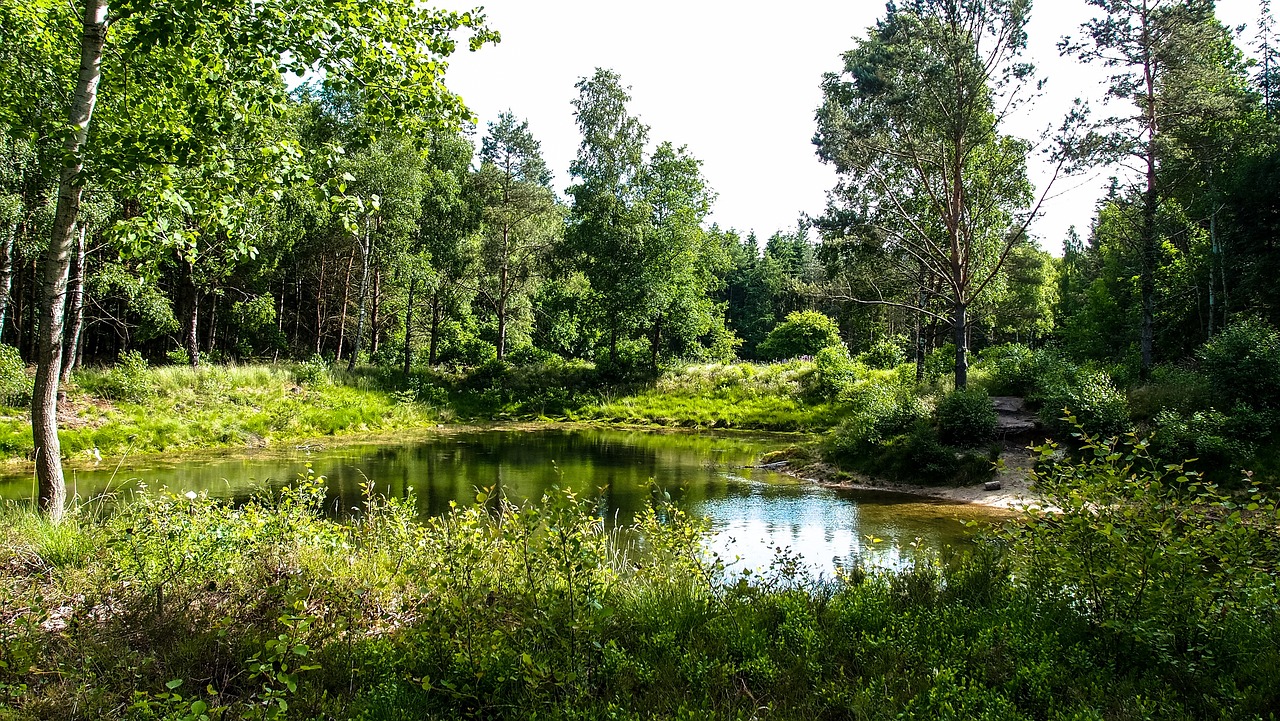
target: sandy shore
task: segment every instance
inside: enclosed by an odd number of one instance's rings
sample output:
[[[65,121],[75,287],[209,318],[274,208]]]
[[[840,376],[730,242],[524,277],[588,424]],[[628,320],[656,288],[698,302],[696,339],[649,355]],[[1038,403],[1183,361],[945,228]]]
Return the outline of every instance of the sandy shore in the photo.
[[[889,491],[1001,509],[1012,509],[1036,503],[1037,497],[1029,482],[1033,461],[1030,453],[1026,448],[1010,447],[1001,454],[1006,467],[995,477],[1003,484],[999,491],[986,491],[983,484],[956,487],[948,486],[941,487],[891,482],[864,476],[854,476],[851,480],[848,474],[821,463],[809,464],[799,467],[788,465],[769,466],[771,470],[805,481],[833,488],[864,490]]]

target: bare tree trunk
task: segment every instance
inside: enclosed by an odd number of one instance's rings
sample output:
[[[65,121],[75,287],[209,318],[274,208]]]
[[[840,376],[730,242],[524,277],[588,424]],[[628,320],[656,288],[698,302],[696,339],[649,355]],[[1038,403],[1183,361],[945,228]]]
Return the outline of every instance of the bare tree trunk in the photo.
[[[345,341],[345,329],[347,320],[350,295],[350,279],[352,270],[354,266],[355,249],[353,248],[350,256],[345,278],[344,282],[342,306],[340,317],[340,324],[335,361],[341,361],[343,353]]]
[[[953,310],[953,341],[956,347],[955,356],[955,389],[963,389],[967,387],[968,353],[967,306],[957,303]]]
[[[181,259],[183,274],[184,313],[183,324],[183,346],[188,355],[188,362],[193,369],[198,366],[200,361],[199,340],[198,334],[199,324],[199,312],[198,291],[195,284],[193,263],[186,259]]]
[[[361,282],[358,298],[358,318],[356,331],[348,364],[348,371],[353,371],[357,362],[362,342],[366,319],[367,296],[369,291],[369,281],[371,261],[371,238],[369,226],[370,221],[366,220],[363,240],[361,244],[362,261]]]
[[[438,346],[439,326],[441,318],[440,309],[439,288],[432,295],[432,310],[431,335],[429,349],[429,366],[434,368],[437,362],[438,354]]]
[[[0,339],[3,335],[4,323],[9,304],[9,299],[12,283],[13,255],[15,248],[16,240],[20,227],[18,223],[14,223],[11,227],[9,233],[4,242],[2,258],[0,256]]]
[[[57,431],[57,402],[63,347],[63,317],[75,222],[78,216],[83,187],[78,181],[83,167],[82,151],[95,105],[107,32],[107,0],[87,0],[84,9],[79,72],[68,122],[76,130],[66,141],[65,164],[61,172],[56,210],[44,267],[45,272],[39,317],[37,370],[32,403],[32,422],[39,506],[55,523],[61,520],[65,512],[66,490],[61,464],[61,451]]]
[[[370,321],[370,332],[371,342],[370,351],[371,357],[376,355],[379,349],[380,333],[381,284],[382,276],[382,271],[380,268],[374,275],[371,316]]]
[[[72,258],[69,292],[66,311],[70,324],[67,329],[60,378],[60,383],[65,384],[69,382],[72,371],[76,365],[77,355],[83,323],[83,311],[86,240],[86,227],[82,224],[79,229],[78,242]]]
[[[403,371],[407,375],[412,371],[412,347],[411,342],[414,295],[416,283],[416,278],[411,275],[409,281],[405,311],[404,339],[403,354]]]
[[[316,304],[316,320],[315,353],[318,357],[322,352],[322,345],[325,335],[324,330],[325,322],[326,301],[328,294],[325,285],[326,257],[322,254],[319,280],[317,285]]]

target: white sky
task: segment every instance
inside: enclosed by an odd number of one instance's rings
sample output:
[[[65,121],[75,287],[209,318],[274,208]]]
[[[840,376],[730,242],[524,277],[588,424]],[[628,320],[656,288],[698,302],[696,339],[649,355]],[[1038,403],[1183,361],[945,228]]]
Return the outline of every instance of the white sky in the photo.
[[[711,220],[746,233],[753,229],[764,239],[777,230],[793,228],[800,213],[821,214],[827,192],[835,183],[834,171],[820,163],[811,144],[822,73],[841,69],[840,57],[884,11],[883,0],[793,0],[785,5],[753,1],[653,0],[639,4],[601,0],[490,0],[484,5],[491,26],[504,36],[500,44],[454,55],[446,82],[485,124],[507,109],[528,120],[561,191],[569,185],[568,166],[580,144],[571,108],[577,80],[602,66],[617,71],[632,91],[631,112],[651,127],[651,142],[673,141],[704,162],[703,172],[718,195]],[[1049,125],[1057,125],[1076,96],[1091,100],[1097,112],[1106,72],[1059,57],[1055,46],[1062,34],[1077,34],[1080,23],[1094,14],[1083,0],[1038,0],[1029,28],[1028,56],[1048,83],[1043,97],[1005,130],[1033,140]],[[1110,171],[1060,180],[1033,231],[1046,249],[1058,254],[1067,228],[1075,224],[1085,233]],[[1218,15],[1229,27],[1253,22],[1258,0],[1219,0]],[[444,0],[444,6],[462,10],[484,1]],[[1033,179],[1039,184],[1048,180],[1043,169],[1033,166]],[[1245,31],[1244,43],[1252,43],[1252,30]]]

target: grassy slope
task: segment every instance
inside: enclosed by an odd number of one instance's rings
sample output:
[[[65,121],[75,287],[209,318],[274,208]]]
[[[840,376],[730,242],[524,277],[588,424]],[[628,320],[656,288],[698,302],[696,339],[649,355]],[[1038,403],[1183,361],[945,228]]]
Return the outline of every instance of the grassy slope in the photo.
[[[573,418],[665,426],[714,428],[734,428],[781,431],[811,431],[828,429],[837,421],[837,410],[828,403],[811,403],[800,399],[803,376],[812,371],[812,364],[797,361],[780,364],[714,364],[686,366],[665,374],[650,389],[627,396],[603,400],[569,416]]]
[[[96,448],[103,454],[160,452],[195,448],[249,446],[347,432],[413,426],[434,421],[434,415],[423,405],[398,403],[392,395],[380,390],[339,385],[298,386],[291,371],[284,366],[202,367],[161,367],[147,370],[153,392],[139,402],[107,401],[83,390],[95,386],[102,372],[90,370],[77,374],[77,385],[68,393],[70,411],[63,416],[61,437],[64,455],[75,458]],[[0,455],[28,458],[32,451],[31,431],[26,409],[5,409],[0,420]]]

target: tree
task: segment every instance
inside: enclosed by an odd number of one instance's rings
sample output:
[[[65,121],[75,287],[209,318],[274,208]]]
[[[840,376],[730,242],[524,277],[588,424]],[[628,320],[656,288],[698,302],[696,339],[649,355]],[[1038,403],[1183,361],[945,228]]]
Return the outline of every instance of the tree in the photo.
[[[530,132],[527,121],[518,121],[510,111],[499,115],[497,122],[489,123],[489,131],[481,146],[481,165],[476,176],[484,224],[480,253],[480,281],[476,290],[497,317],[496,349],[499,360],[505,358],[510,318],[515,303],[524,301],[537,277],[543,272],[544,261],[561,232],[561,219],[554,194],[550,187],[551,175],[541,156],[540,145]]]
[[[1062,53],[1115,70],[1108,92],[1108,97],[1129,102],[1136,108],[1133,114],[1108,118],[1102,125],[1108,136],[1109,152],[1101,156],[1109,161],[1134,157],[1141,163],[1142,205],[1134,236],[1140,259],[1141,320],[1140,335],[1141,370],[1145,378],[1153,366],[1154,323],[1156,296],[1155,280],[1160,247],[1157,224],[1160,196],[1158,177],[1159,146],[1164,118],[1158,95],[1166,66],[1160,62],[1160,47],[1178,27],[1177,22],[1160,22],[1162,17],[1185,0],[1088,0],[1088,4],[1104,13],[1081,26],[1085,36],[1080,42],[1066,36],[1059,45]]]
[[[36,387],[32,410],[40,506],[55,519],[62,518],[65,496],[57,431],[56,408],[63,343],[64,300],[87,158],[93,158],[95,171],[105,179],[143,165],[184,165],[187,157],[208,158],[204,144],[218,144],[229,128],[240,127],[252,137],[252,119],[273,117],[288,100],[282,73],[316,73],[332,88],[361,87],[364,109],[374,118],[398,118],[427,125],[449,122],[466,114],[463,105],[438,81],[446,66],[441,60],[457,48],[453,32],[464,27],[475,28],[472,49],[497,37],[485,28],[481,13],[437,11],[399,0],[375,0],[358,4],[318,5],[289,0],[236,3],[177,2],[161,6],[86,0],[78,42],[62,35],[58,25],[42,25],[47,42],[31,51],[77,47],[80,61],[66,113],[67,123],[56,131],[65,149],[55,217],[45,258],[40,308]],[[90,137],[88,129],[98,103],[100,84],[111,110]],[[2,13],[36,25],[47,21],[37,13],[16,11],[8,0]],[[125,94],[126,87],[145,87],[142,93]]]
[[[607,333],[610,366],[616,366],[619,339],[632,331],[643,318],[642,288],[637,281],[645,274],[644,237],[650,230],[650,213],[644,205],[638,181],[644,169],[644,151],[649,129],[626,110],[631,97],[615,72],[598,68],[592,77],[578,81],[579,97],[574,100],[576,122],[582,135],[579,151],[569,170],[577,182],[567,190],[573,201],[566,231],[566,244],[589,283],[596,317]]]
[[[969,307],[986,293],[1039,210],[1026,175],[1027,143],[1001,134],[1002,120],[1022,103],[1013,86],[1030,82],[1033,68],[1020,61],[1030,3],[1025,0],[917,0],[889,7],[888,13],[844,59],[844,71],[825,75],[815,143],[821,160],[834,166],[841,178],[820,225],[827,237],[857,237],[885,251],[880,256],[900,278],[915,279],[922,291],[935,281],[949,308],[935,311],[915,299],[895,299],[881,294],[844,298],[858,303],[900,307],[950,323],[956,348],[955,375],[957,388],[967,385]],[[1055,152],[1059,170],[1065,168],[1067,153]]]

